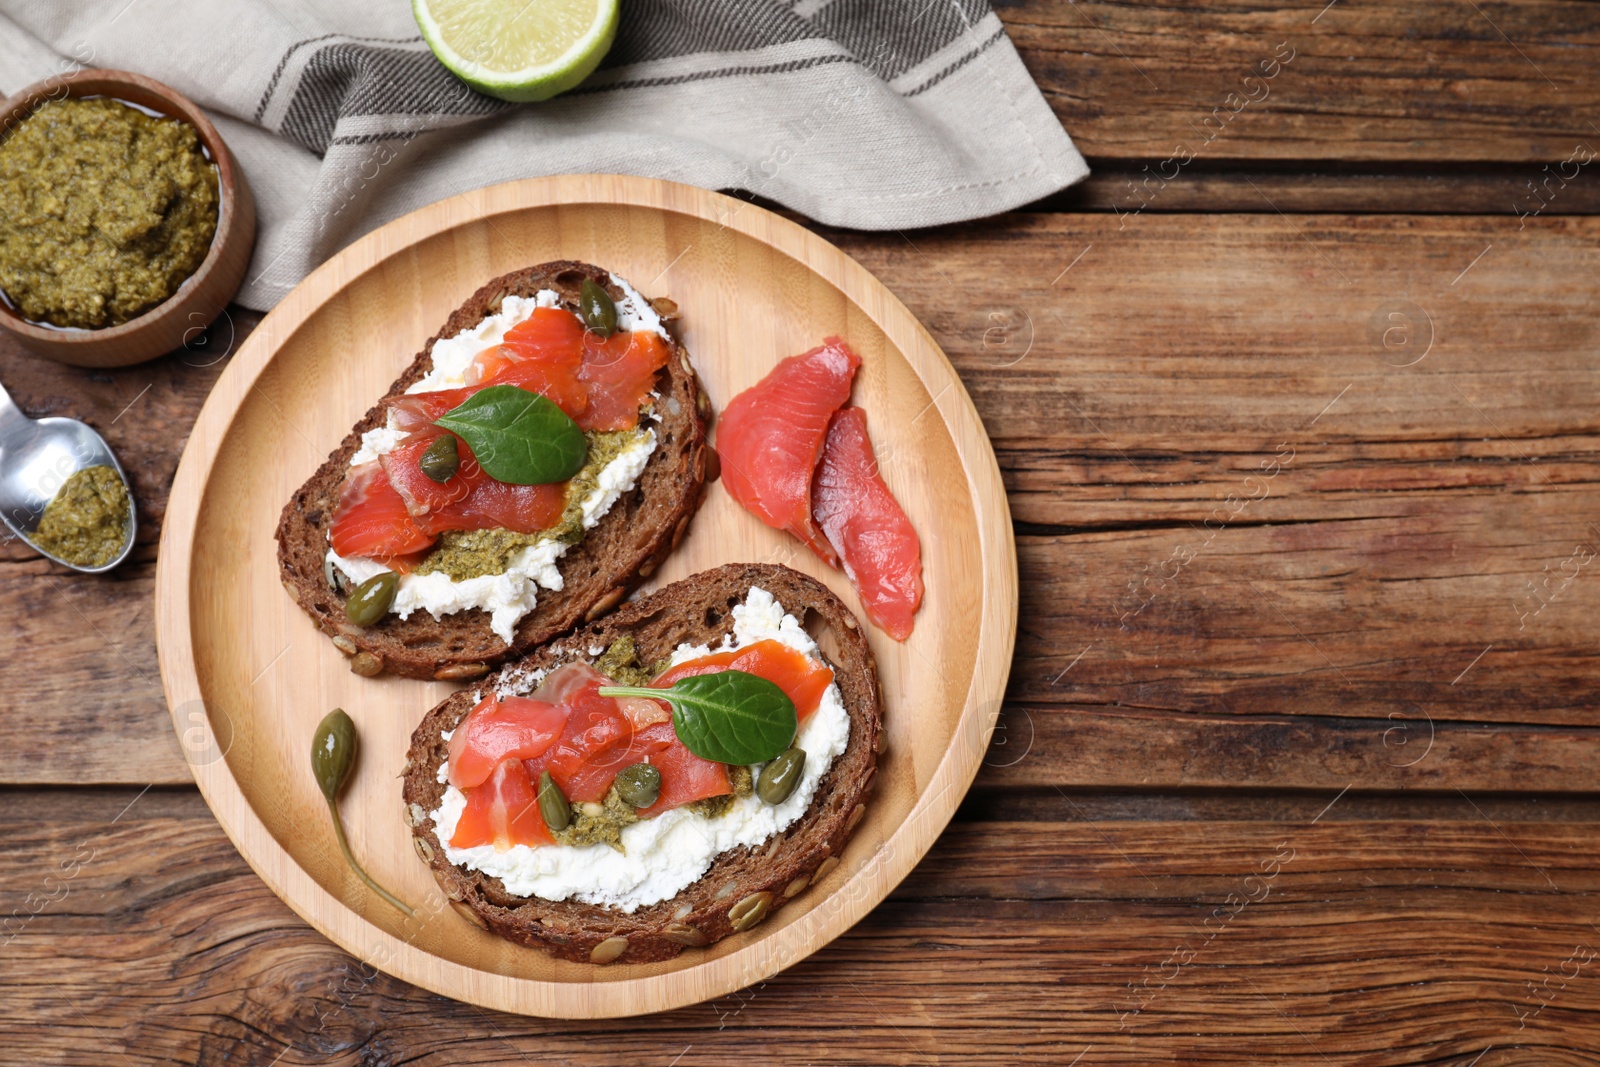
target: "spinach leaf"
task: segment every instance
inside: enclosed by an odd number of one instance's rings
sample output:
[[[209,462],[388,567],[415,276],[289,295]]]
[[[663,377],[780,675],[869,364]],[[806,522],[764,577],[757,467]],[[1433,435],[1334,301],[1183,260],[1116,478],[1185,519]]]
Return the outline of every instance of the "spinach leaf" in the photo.
[[[548,398],[512,385],[492,385],[478,391],[437,420],[436,424],[460,436],[470,447],[476,460],[485,472],[497,481],[520,486],[566,481],[578,473],[586,461],[587,441],[576,423]]]
[[[691,752],[702,758],[728,764],[760,763],[772,759],[791,745],[797,731],[797,714],[793,702],[781,688],[765,678],[735,669],[682,678],[669,688],[606,686],[598,688],[599,695],[645,697],[666,701],[673,709],[673,725],[678,738]]]

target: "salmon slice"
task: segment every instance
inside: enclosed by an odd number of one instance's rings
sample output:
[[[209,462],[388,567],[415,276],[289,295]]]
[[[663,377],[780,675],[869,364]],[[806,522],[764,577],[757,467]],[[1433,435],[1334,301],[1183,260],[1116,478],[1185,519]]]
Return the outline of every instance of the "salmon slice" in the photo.
[[[432,536],[450,530],[505,529],[520,533],[534,533],[556,524],[566,507],[566,484],[514,485],[495,480],[481,469],[465,441],[455,438],[459,461],[458,471],[442,484],[434,481],[421,470],[420,459],[435,440],[449,432],[434,426],[413,433],[380,459],[386,475],[420,529]]]
[[[389,401],[396,428],[411,431],[423,429],[488,385],[513,385],[547,397],[586,431],[628,430],[637,427],[641,407],[647,402],[670,352],[660,336],[651,331],[619,332],[604,340],[585,330],[579,318],[565,310],[540,308],[528,319],[508,330],[502,343],[483,350],[468,367],[465,387],[399,396]]]
[[[581,428],[594,431],[628,430],[637,426],[641,407],[649,400],[658,373],[667,361],[669,350],[660,336],[649,330],[614,334],[603,340],[591,333],[583,338],[583,357],[579,378],[588,389],[588,406],[582,415],[575,418]]]
[[[812,519],[811,484],[827,435],[830,419],[848,399],[860,357],[838,338],[827,338],[823,346],[782,361],[759,383],[735,397],[725,408],[718,422],[716,449],[721,463],[722,481],[736,501],[769,526],[795,534],[831,566],[838,566],[838,555]]]
[[[913,630],[913,618],[924,593],[919,539],[904,511],[880,476],[863,409],[846,406],[833,417],[813,489],[813,513],[816,521],[839,556],[869,618],[897,641],[905,641]]]
[[[793,700],[800,723],[814,712],[833,677],[833,671],[780,641],[768,639],[731,651],[715,653],[686,661],[668,669],[650,683],[652,687],[667,688],[682,678],[728,670],[739,670],[762,677],[778,685]]]
[[[457,407],[487,385],[513,385],[547,397],[570,417],[580,421],[589,403],[588,387],[576,379],[576,365],[570,370],[541,361],[497,362],[493,378],[467,387],[403,395],[391,399],[386,403],[393,416],[392,425],[399,430],[416,431],[428,428],[438,419]],[[480,353],[479,361],[491,354],[498,360],[498,352],[506,346]]]
[[[498,763],[488,781],[466,793],[466,804],[450,841],[452,847],[465,848],[489,843],[501,852],[517,844],[533,846],[555,844],[553,838],[538,809],[535,777],[521,759],[508,758]]]
[[[616,700],[598,695],[597,689],[609,680],[586,664],[572,663],[553,671],[533,694],[533,698],[560,703],[567,719],[559,740],[539,757],[526,761],[534,778],[547,769],[571,802],[602,801],[616,775],[629,764],[641,760],[629,756],[635,728]]]
[[[731,794],[733,790],[726,765],[703,759],[690,751],[676,738],[671,722],[648,727],[640,736],[655,746],[646,759],[659,770],[662,781],[661,790],[656,803],[639,811],[641,818],[649,818],[676,807],[711,797]]]
[[[443,483],[436,482],[421,471],[420,460],[438,438],[453,435],[439,427],[426,427],[410,434],[388,453],[380,457],[385,474],[404,502],[409,513],[423,526],[431,513],[445,509],[464,500],[471,495],[479,471],[474,457],[463,440],[455,438],[459,463],[457,472]]]
[[[693,755],[677,738],[670,717],[654,699],[618,700],[601,696],[597,690],[611,681],[585,663],[571,663],[555,669],[529,697],[485,698],[459,724],[449,743],[448,771],[451,783],[464,792],[468,801],[450,843],[455,848],[492,843],[497,848],[555,843],[537,810],[537,782],[546,770],[571,803],[602,802],[622,768],[646,761],[661,771],[662,787],[656,803],[638,813],[646,818],[678,806],[734,791],[725,766]],[[745,658],[748,666],[773,665],[788,658],[762,649]],[[831,681],[831,671],[820,670]]]
[[[464,377],[470,391],[491,384],[511,384],[545,396],[575,420],[589,407],[589,388],[579,377],[584,359],[584,326],[578,318],[566,310],[539,308],[529,318],[506,331],[503,343],[478,354]]]
[[[335,552],[346,558],[362,557],[380,559],[404,556],[426,550],[435,538],[418,526],[400,495],[395,491],[379,462],[373,461],[352,469],[344,482],[329,530],[330,541]]]
[[[554,308],[537,308],[528,318],[507,330],[500,345],[486,349],[474,359],[465,376],[467,386],[481,385],[499,380],[501,374],[515,364],[542,365],[552,373],[563,372],[574,383],[582,363],[585,327],[578,317],[566,310]]]
[[[510,758],[521,760],[540,756],[554,744],[566,728],[568,716],[566,710],[541,700],[512,696],[501,698],[491,695],[476,705],[456,728],[449,742],[448,771],[450,783],[462,789],[480,786],[503,760]]]

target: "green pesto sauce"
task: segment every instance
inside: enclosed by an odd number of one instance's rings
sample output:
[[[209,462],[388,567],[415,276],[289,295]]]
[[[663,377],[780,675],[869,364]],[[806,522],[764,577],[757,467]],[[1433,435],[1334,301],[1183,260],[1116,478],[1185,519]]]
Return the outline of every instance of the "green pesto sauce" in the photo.
[[[98,465],[79,470],[71,475],[44,509],[38,528],[29,538],[36,546],[58,558],[83,567],[101,567],[117,557],[126,541],[132,504],[123,481],[111,466]]]
[[[584,433],[588,443],[587,461],[584,466],[568,483],[565,509],[561,519],[542,535],[569,544],[578,544],[585,534],[582,519],[582,501],[597,488],[600,473],[609,463],[645,437],[647,431],[641,427],[630,430],[612,431],[591,431]]]
[[[640,821],[638,810],[624,800],[613,785],[601,803],[589,802],[572,805],[572,820],[565,830],[550,832],[559,844],[578,846],[603,843],[619,852],[625,851],[621,843],[621,833],[625,827]],[[727,769],[735,793],[694,801],[685,807],[708,818],[722,817],[730,810],[736,798],[753,795],[753,774],[748,766],[729,765]]]
[[[440,535],[440,539],[413,571],[417,574],[445,573],[453,580],[459,581],[484,575],[502,573],[507,570],[513,557],[523,549],[547,539],[546,533],[523,534],[503,529],[448,531]]]
[[[220,198],[216,168],[205,156],[196,129],[175,119],[155,117],[109,98],[68,98],[44,103],[0,142],[0,288],[25,318],[64,327],[91,329],[123,324],[170,297],[206,258],[217,226]]]
[[[595,670],[604,675],[617,685],[638,687],[647,685],[655,675],[638,664],[635,642],[631,636],[623,635],[615,640],[593,664]]]
[[[705,798],[686,805],[688,809],[710,818],[719,817],[727,813],[737,798],[753,795],[753,773],[747,765],[727,765],[727,771],[734,793]]]
[[[645,437],[646,429],[586,433],[588,449],[585,465],[567,484],[565,509],[560,519],[549,528],[528,535],[503,529],[446,532],[415,569],[416,574],[444,573],[456,581],[506,572],[515,556],[525,548],[553,540],[571,545],[579,543],[586,532],[582,522],[582,501],[597,488],[600,471],[624,451]]]
[[[569,845],[585,845],[603,843],[620,852],[624,851],[620,839],[622,829],[640,820],[636,809],[623,800],[614,785],[607,793],[602,803],[588,802],[572,805],[573,818],[565,830],[550,832],[559,843]]]

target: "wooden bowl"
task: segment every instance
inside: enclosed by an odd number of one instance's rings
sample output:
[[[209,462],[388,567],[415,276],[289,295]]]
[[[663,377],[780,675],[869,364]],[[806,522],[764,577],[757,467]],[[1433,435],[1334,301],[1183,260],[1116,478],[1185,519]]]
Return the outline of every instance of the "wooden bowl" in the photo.
[[[909,310],[862,266],[820,237],[759,207],[697,188],[639,177],[576,175],[530,179],[476,190],[424,207],[361,238],[310,274],[253,330],[211,392],[190,436],[172,489],[158,561],[155,611],[161,671],[178,738],[205,798],[244,858],[297,913],[364,962],[433,991],[498,1010],[577,1018],[642,1014],[714,998],[756,983],[824,946],[874,907],[918,862],[955,811],[985,752],[1009,671],[1017,614],[1016,558],[1004,489],[984,428],[951,364]],[[752,929],[662,963],[571,964],[493,936],[459,916],[414,848],[399,785],[412,729],[453,686],[398,677],[362,678],[281,587],[273,534],[283,505],[468,294],[495,275],[558,257],[592,261],[681,307],[681,338],[716,410],[767,373],[777,361],[838,333],[862,355],[853,398],[866,412],[881,471],[921,537],[926,595],[909,641],[901,645],[869,625],[883,696],[885,746],[864,815],[838,861]],[[650,581],[661,585],[726,562],[782,562],[822,580],[862,617],[854,589],[795,539],[763,525],[713,482],[683,541]],[[360,729],[360,756],[340,802],[352,847],[372,877],[418,909],[410,919],[369,892],[341,858],[308,755],[318,720],[342,706]],[[871,978],[844,951],[818,981]]]
[[[25,88],[0,105],[0,139],[44,102],[67,97],[109,96],[155,111],[193,126],[218,170],[220,197],[219,219],[209,252],[198,269],[167,300],[128,322],[100,329],[75,329],[40,326],[24,319],[4,301],[0,301],[0,328],[37,354],[64,364],[89,367],[119,367],[141,362],[178,348],[193,338],[216,318],[240,287],[253,247],[256,221],[253,201],[243,174],[215,127],[197,106],[164,84],[130,72],[90,69],[49,78]]]

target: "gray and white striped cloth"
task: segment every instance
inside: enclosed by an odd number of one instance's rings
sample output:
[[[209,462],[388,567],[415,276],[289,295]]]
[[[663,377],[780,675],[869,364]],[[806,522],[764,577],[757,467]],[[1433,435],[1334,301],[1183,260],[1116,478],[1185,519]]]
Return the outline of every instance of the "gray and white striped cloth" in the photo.
[[[1025,69],[986,0],[625,0],[617,41],[600,70],[572,94],[541,104],[513,105],[476,94],[439,66],[420,38],[405,0],[0,0],[0,91],[10,93],[39,78],[80,66],[131,70],[166,82],[207,109],[236,153],[255,192],[261,225],[254,260],[239,302],[268,309],[318,263],[367,231],[420,206],[503,180],[554,173],[630,173],[758,194],[828,224],[861,229],[902,229],[976,218],[1017,207],[1082,179],[1088,168]]]

